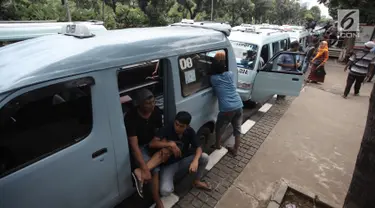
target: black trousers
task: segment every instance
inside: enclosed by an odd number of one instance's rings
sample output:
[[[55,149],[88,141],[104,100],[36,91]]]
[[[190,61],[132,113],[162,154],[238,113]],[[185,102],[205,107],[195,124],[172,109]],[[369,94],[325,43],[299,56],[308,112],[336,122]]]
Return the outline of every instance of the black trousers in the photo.
[[[346,96],[348,95],[350,91],[353,84],[354,84],[354,93],[357,94],[359,93],[361,86],[366,76],[352,75],[354,74],[349,73],[348,75],[345,89],[344,94]]]

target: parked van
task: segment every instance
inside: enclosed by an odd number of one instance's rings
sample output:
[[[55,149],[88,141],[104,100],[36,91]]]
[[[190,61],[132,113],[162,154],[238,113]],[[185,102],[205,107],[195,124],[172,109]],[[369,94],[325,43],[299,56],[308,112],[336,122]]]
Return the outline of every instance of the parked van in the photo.
[[[133,104],[132,99],[135,90],[147,88],[153,92],[157,98],[156,104],[163,110],[164,122],[172,122],[177,111],[189,111],[193,117],[191,125],[203,137],[214,130],[218,107],[217,101],[209,81],[209,76],[212,72],[212,52],[223,51],[227,56],[227,69],[237,74],[236,59],[230,42],[227,37],[231,33],[227,30],[202,28],[185,24],[176,24],[169,27],[139,28],[117,30],[95,33],[91,32],[86,25],[65,25],[60,34],[44,36],[16,43],[0,48],[0,176],[1,207],[60,208],[81,208],[112,207],[133,193],[130,155],[124,121],[124,115]],[[271,93],[289,94],[299,92],[302,86],[302,77],[297,74],[293,76],[287,73],[274,73],[277,67],[273,61],[279,55],[275,55],[259,73],[252,89],[254,97]],[[233,80],[237,82],[237,75]]]
[[[213,132],[218,111],[217,99],[214,95],[209,80],[213,59],[206,54],[213,51],[224,51],[227,55],[227,67],[237,75],[235,57],[227,35],[231,34],[227,31],[191,27],[187,25],[173,25],[169,27],[141,28],[93,32],[84,24],[62,26],[61,34],[44,36],[0,47],[0,173],[1,207],[60,208],[80,208],[111,207],[124,199],[135,191],[132,185],[130,156],[124,122],[124,115],[133,104],[132,99],[135,89],[148,88],[154,93],[157,99],[156,103],[163,110],[164,122],[172,122],[176,113],[182,110],[190,112],[192,116],[191,125],[202,138]]]
[[[75,22],[76,23],[68,22],[44,21],[0,21],[0,47],[8,44],[28,39],[42,36],[47,35],[55,34],[60,32],[62,26],[70,24],[83,24],[87,26],[92,32],[106,31],[102,21],[97,21]]]
[[[291,42],[296,41],[298,41],[303,50],[305,50],[308,45],[308,42],[310,34],[308,30],[307,30],[302,27],[294,26],[295,27],[290,26],[289,27],[285,27],[284,29],[290,36]]]
[[[279,30],[265,29],[257,29],[242,27],[241,29],[233,30],[229,37],[235,54],[238,68],[238,82],[237,89],[243,101],[248,101],[261,102],[274,94],[278,94],[295,96],[299,94],[299,92],[285,90],[288,84],[280,85],[278,89],[274,88],[275,86],[281,84],[276,82],[278,76],[285,77],[291,76],[291,80],[298,75],[292,74],[290,75],[286,72],[282,74],[278,72],[276,74],[277,69],[277,63],[275,63],[274,70],[276,70],[267,72],[269,76],[273,76],[272,81],[260,80],[264,78],[258,75],[263,73],[263,67],[262,62],[265,63],[270,60],[275,60],[276,58],[272,56],[279,56],[280,51],[288,49],[290,44],[290,39],[288,34]],[[256,54],[255,59],[244,63],[245,57],[249,51]],[[259,82],[265,85],[262,91],[264,94],[258,92],[259,89],[254,85]],[[292,84],[298,86],[303,80],[302,78]],[[285,91],[286,94],[280,93]]]

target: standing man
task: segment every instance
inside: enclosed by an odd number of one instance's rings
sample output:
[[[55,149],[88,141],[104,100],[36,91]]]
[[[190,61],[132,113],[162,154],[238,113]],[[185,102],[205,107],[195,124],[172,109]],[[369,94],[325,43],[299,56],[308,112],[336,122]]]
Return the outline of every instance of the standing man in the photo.
[[[343,98],[347,98],[353,84],[354,84],[354,96],[358,96],[360,91],[361,85],[364,81],[366,77],[370,80],[370,78],[372,78],[374,71],[375,58],[375,54],[369,51],[375,47],[375,43],[372,41],[370,41],[365,43],[365,49],[360,51],[355,52],[350,58],[348,63],[344,69],[345,72],[349,69],[345,90],[343,96]]]
[[[278,59],[278,66],[282,67],[279,69],[282,71],[293,71],[298,72],[301,65],[302,61],[299,60],[300,56],[295,56],[291,54],[282,54]],[[291,44],[291,48],[288,50],[291,52],[298,52],[300,47],[300,45],[298,41],[293,41]],[[280,100],[285,99],[285,95],[277,95],[277,98],[275,99]]]
[[[231,123],[233,128],[233,134],[235,138],[235,142],[234,147],[228,147],[228,150],[231,154],[236,155],[240,144],[241,129],[243,113],[243,104],[241,99],[239,95],[236,90],[236,86],[234,80],[234,76],[232,72],[227,70],[226,61],[226,53],[222,51],[215,53],[213,69],[214,73],[210,78],[210,79],[214,92],[218,99],[219,107],[219,112],[216,123],[216,140],[215,149],[221,149],[221,138],[227,126]]]

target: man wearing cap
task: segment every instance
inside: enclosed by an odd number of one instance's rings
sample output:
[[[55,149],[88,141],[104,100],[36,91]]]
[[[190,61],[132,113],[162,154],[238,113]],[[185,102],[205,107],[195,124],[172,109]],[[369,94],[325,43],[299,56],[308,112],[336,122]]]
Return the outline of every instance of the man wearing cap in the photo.
[[[374,70],[375,58],[375,54],[370,52],[370,50],[374,48],[375,44],[375,42],[371,41],[370,41],[366,43],[365,44],[365,49],[356,52],[350,57],[349,61],[344,70],[345,72],[348,68],[349,70],[346,86],[344,91],[343,98],[347,98],[353,84],[354,84],[354,96],[358,96],[360,91],[361,85],[364,81],[366,77],[370,80],[372,79],[373,74]]]
[[[156,133],[163,125],[162,118],[162,112],[155,104],[155,97],[148,89],[142,89],[135,93],[135,107],[130,110],[125,116],[125,123],[126,129],[131,151],[137,167],[132,173],[133,178],[139,195],[143,198],[143,183],[152,179],[152,195],[157,208],[162,208],[163,206],[159,192],[159,172],[160,170],[159,165],[164,162],[167,161],[170,155],[170,151],[165,148],[153,151],[149,148],[149,144],[154,137]]]

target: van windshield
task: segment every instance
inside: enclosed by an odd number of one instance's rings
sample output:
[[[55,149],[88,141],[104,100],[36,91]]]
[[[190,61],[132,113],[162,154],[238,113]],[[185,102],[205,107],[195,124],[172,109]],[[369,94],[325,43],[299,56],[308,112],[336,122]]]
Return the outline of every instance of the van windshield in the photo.
[[[246,68],[253,69],[257,60],[258,48],[258,46],[254,44],[249,43],[245,43],[241,42],[231,41],[232,45],[235,55],[237,63],[237,65],[239,65],[242,67]]]

